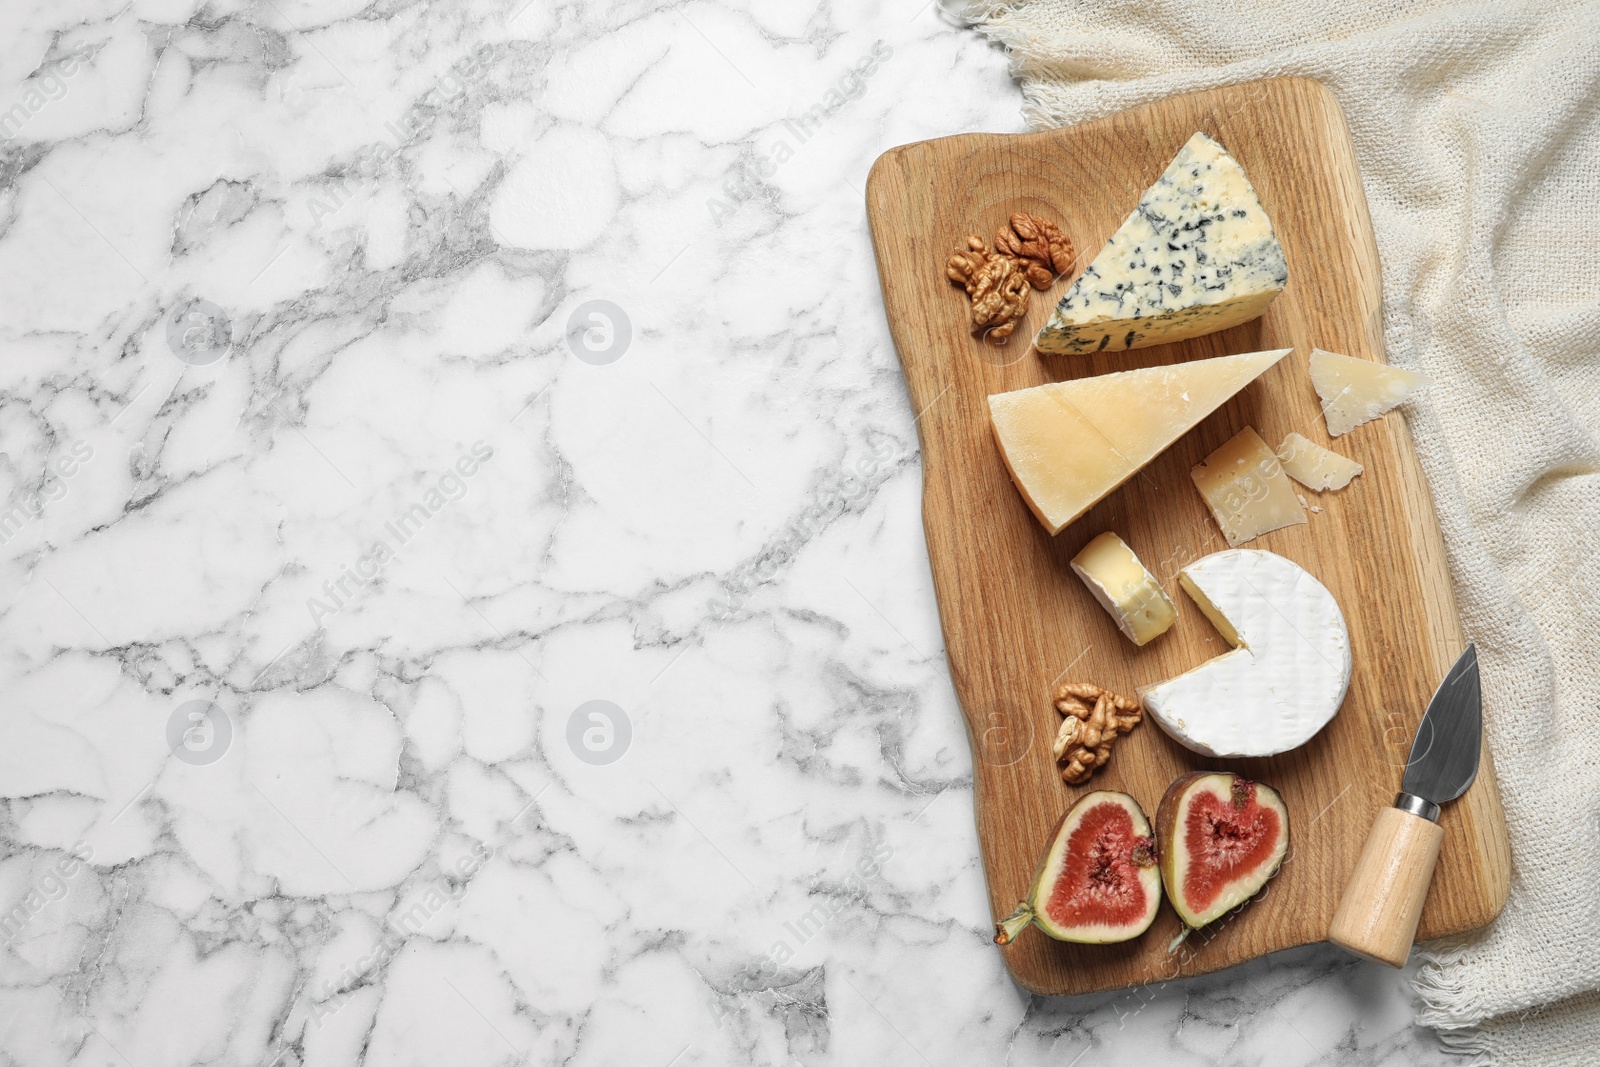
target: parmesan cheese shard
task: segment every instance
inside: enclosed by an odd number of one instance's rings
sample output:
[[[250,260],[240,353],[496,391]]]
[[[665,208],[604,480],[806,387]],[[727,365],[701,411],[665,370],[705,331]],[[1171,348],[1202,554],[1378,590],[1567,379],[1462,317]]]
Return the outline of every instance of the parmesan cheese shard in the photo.
[[[1277,453],[1280,462],[1288,475],[1303,486],[1318,491],[1343,489],[1354,477],[1363,473],[1364,468],[1360,463],[1327,449],[1292,431],[1285,438]]]
[[[1204,133],[1196,132],[1064,296],[1034,342],[1039,351],[1064,354],[1140,348],[1208,334],[1258,317],[1287,284],[1287,264],[1271,223],[1242,167],[1221,145]]]
[[[1157,580],[1115,532],[1107,531],[1094,538],[1071,560],[1071,566],[1101,605],[1112,617],[1123,634],[1137,646],[1142,646],[1168,630],[1176,620],[1175,606]]]
[[[1323,350],[1318,348],[1311,353],[1309,367],[1314,388],[1319,396],[1330,436],[1338,437],[1404,403],[1426,384],[1427,379],[1419,373]]]
[[[1292,350],[1285,349],[1226,356],[1053,383],[989,396],[992,428],[1008,471],[1031,510],[1052,535],[1072,522]]]
[[[1190,472],[1192,479],[1209,506],[1229,546],[1235,547],[1268,532],[1309,521],[1277,456],[1252,428],[1248,427],[1213,452]]]

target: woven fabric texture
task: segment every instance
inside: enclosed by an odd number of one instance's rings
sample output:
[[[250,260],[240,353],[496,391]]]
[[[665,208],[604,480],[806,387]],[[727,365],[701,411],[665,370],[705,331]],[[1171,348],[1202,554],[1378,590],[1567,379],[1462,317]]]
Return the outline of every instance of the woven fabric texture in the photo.
[[[1513,855],[1512,891],[1505,913],[1488,929],[1452,944],[1426,946],[1417,981],[1421,1022],[1439,1028],[1447,1045],[1508,1067],[1600,1062],[1600,687],[1600,3],[1317,3],[1310,0],[1022,0],[967,5],[960,13],[1012,53],[1028,123],[1038,129],[1081,121],[1179,92],[1280,75],[1316,77],[1337,92],[1352,131],[1383,263],[1385,337],[1389,362],[1425,372],[1432,384],[1407,414],[1438,510],[1467,633],[1481,651],[1487,737],[1499,774]]]

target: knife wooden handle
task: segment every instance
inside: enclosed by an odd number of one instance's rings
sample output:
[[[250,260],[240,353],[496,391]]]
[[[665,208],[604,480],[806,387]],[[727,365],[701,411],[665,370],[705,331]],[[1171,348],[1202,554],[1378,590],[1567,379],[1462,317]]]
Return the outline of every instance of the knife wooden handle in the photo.
[[[1330,926],[1329,940],[1365,958],[1400,968],[1407,961],[1441,846],[1444,831],[1435,823],[1395,807],[1383,808],[1374,823]]]

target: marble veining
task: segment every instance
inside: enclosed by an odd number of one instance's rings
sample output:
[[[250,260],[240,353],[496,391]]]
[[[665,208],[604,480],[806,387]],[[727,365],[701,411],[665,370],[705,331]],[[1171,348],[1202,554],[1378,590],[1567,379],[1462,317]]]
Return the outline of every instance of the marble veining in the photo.
[[[945,666],[921,534],[916,429],[883,320],[862,204],[867,167],[888,146],[953,132],[1020,129],[1019,100],[1002,55],[923,0],[839,4],[460,2],[88,0],[8,5],[0,50],[0,823],[0,1063],[21,1065],[1042,1063],[1443,1064],[1433,1035],[1413,1028],[1401,978],[1314,947],[1197,980],[1072,1000],[1028,997],[1006,978],[990,934],[971,812],[970,758]]]

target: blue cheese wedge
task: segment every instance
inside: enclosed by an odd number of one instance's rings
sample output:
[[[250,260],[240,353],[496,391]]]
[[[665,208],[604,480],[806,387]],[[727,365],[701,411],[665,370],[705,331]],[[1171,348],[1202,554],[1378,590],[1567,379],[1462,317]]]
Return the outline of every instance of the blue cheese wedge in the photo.
[[[1285,259],[1271,223],[1242,167],[1217,141],[1197,131],[1059,303],[1034,342],[1041,352],[1063,354],[1139,348],[1191,338],[1220,330],[1257,318],[1288,283]]]

